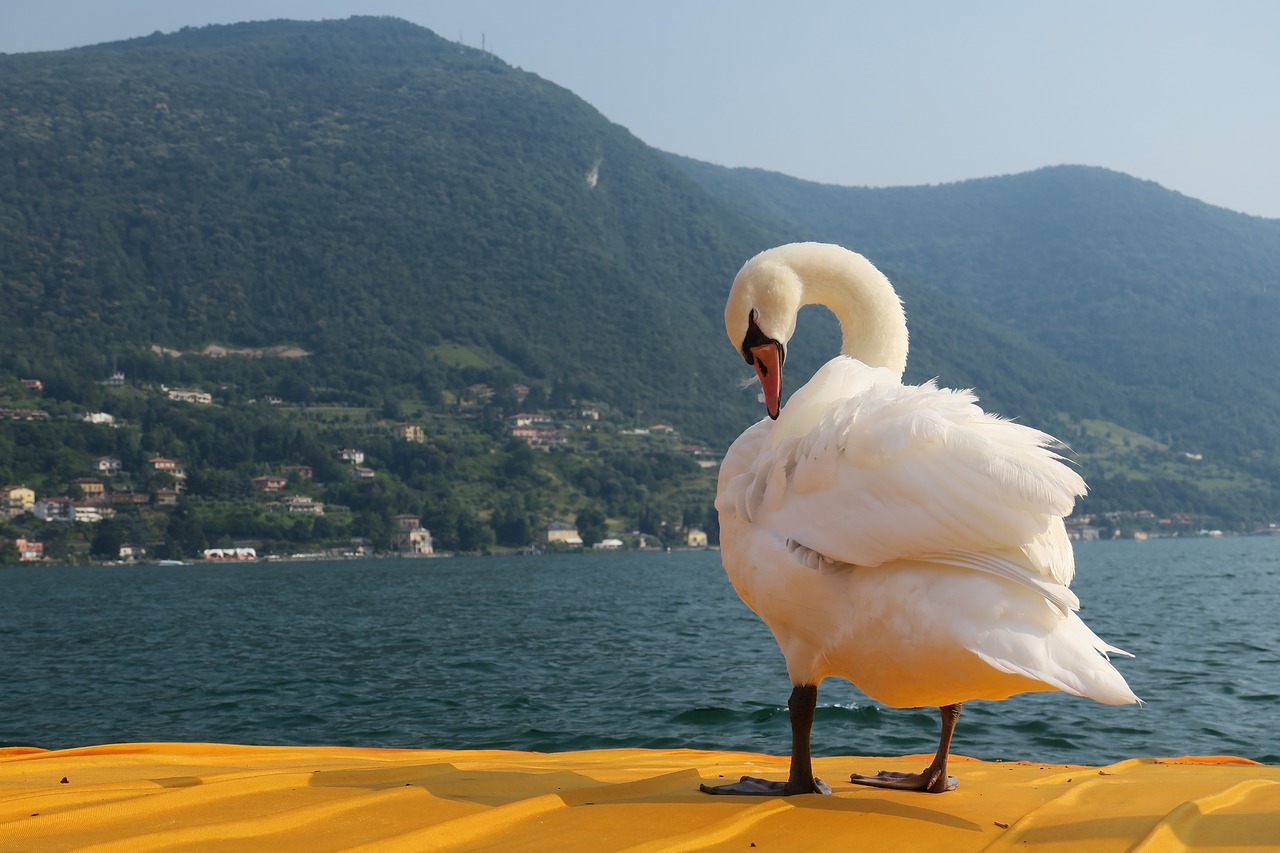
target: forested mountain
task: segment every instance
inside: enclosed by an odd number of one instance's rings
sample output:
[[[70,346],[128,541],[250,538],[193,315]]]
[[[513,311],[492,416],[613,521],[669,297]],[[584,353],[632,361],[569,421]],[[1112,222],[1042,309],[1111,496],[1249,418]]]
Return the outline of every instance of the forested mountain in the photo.
[[[930,187],[870,189],[823,186],[760,171],[723,169],[679,159],[708,189],[748,210],[763,212],[812,237],[857,246],[900,278],[934,284],[963,305],[1082,370],[1107,379],[1145,402],[1133,412],[1134,426],[1217,449],[1254,442],[1252,449],[1264,447],[1280,419],[1280,385],[1273,380],[1280,320],[1280,223],[1216,208],[1128,176],[1096,168],[1060,167],[1019,175]],[[1251,422],[1255,407],[1271,415],[1266,426]],[[931,312],[926,294],[917,311]]]
[[[91,442],[54,429],[76,451],[0,458],[0,481],[36,480],[54,489],[94,452],[186,454],[209,501],[243,499],[249,476],[305,462],[336,481],[327,497],[355,509],[344,536],[397,512],[418,512],[442,530],[485,524],[517,531],[577,510],[619,525],[661,529],[659,502],[671,502],[673,526],[710,504],[707,481],[687,461],[635,469],[635,449],[596,439],[573,447],[587,462],[530,455],[506,440],[500,418],[520,405],[572,410],[571,400],[604,406],[613,427],[671,423],[688,442],[721,448],[761,413],[723,334],[722,301],[737,267],[758,250],[792,239],[834,240],[869,255],[903,292],[913,333],[909,377],[976,388],[988,406],[1066,437],[1095,489],[1087,508],[1199,513],[1247,524],[1278,515],[1280,388],[1274,380],[1280,313],[1280,222],[1236,215],[1119,174],[1073,166],[943,186],[873,190],[823,186],[761,171],[725,169],[657,152],[561,87],[401,20],[356,18],[318,23],[276,22],[207,27],[67,51],[0,57],[0,384],[42,378],[46,409],[111,411],[138,427],[127,443],[104,433]],[[438,419],[422,452],[382,448],[378,501],[336,483],[345,473],[320,460],[358,430],[403,419]],[[792,389],[838,346],[830,316],[807,316],[790,360]],[[209,386],[217,391],[217,417],[139,397],[156,384]],[[256,357],[195,358],[209,346],[250,349]],[[130,377],[125,392],[94,385],[117,366]],[[235,415],[250,399],[280,399],[277,410]],[[0,425],[0,449],[25,446],[13,429]],[[509,388],[529,386],[530,402],[518,403]],[[14,394],[0,406],[39,403]],[[183,511],[202,512],[196,492]],[[458,547],[485,540],[455,534]]]
[[[727,273],[766,241],[763,231],[708,195],[644,144],[560,87],[402,21],[366,18],[324,23],[279,22],[204,28],[78,50],[0,58],[0,260],[4,314],[25,329],[12,346],[37,364],[56,354],[103,367],[153,343],[182,351],[215,342],[241,346],[293,344],[313,353],[314,383],[349,388],[393,380],[431,391],[443,362],[494,367],[527,382],[562,382],[576,393],[681,420],[692,432],[725,436],[748,411],[704,407],[736,369],[712,333],[721,327],[720,299]]]
[[[1119,423],[1184,453],[1206,455],[1272,484],[1280,479],[1280,385],[1275,379],[1280,342],[1280,222],[1219,209],[1147,182],[1098,168],[1056,167],[1025,174],[935,186],[877,189],[824,186],[758,170],[733,170],[671,157],[713,194],[808,238],[856,245],[899,282],[916,333],[948,328],[947,316],[959,304],[992,324],[981,334],[994,343],[991,326],[1001,327],[1006,337],[1050,355],[1068,370],[1046,370],[1042,363],[1006,365],[981,349],[974,364],[966,344],[937,351],[930,336],[912,350],[915,368],[983,389],[1015,410],[1045,415],[1039,407],[1054,406],[1076,419],[1100,418]]]

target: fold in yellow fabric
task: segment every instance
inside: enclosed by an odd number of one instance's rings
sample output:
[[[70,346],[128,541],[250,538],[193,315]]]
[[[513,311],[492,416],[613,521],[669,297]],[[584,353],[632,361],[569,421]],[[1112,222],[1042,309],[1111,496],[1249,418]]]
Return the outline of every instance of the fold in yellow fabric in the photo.
[[[832,796],[807,795],[785,799],[706,796],[697,787],[747,775],[786,778],[788,758],[745,753],[626,749],[562,753],[142,743],[47,751],[28,748],[0,749],[0,851],[266,851],[586,850],[834,850],[838,849],[1099,851],[1254,850],[1280,847],[1280,768],[1228,757],[1129,760],[1103,767],[953,759],[960,789],[941,795],[887,791],[851,785],[849,773],[921,769],[930,756],[817,758],[814,769],[835,789]]]

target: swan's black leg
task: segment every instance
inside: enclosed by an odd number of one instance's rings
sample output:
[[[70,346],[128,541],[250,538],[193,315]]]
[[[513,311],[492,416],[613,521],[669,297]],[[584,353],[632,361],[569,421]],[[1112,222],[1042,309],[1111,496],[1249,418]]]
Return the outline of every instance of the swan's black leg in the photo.
[[[940,793],[953,790],[959,785],[956,777],[947,775],[947,762],[952,737],[961,712],[961,703],[941,707],[942,729],[939,747],[932,762],[922,773],[914,774],[889,771],[881,771],[875,776],[852,775],[850,781],[856,784],[885,788]]]
[[[700,785],[700,791],[711,794],[736,795],[779,796],[811,793],[830,794],[832,790],[823,781],[813,776],[810,746],[811,731],[816,707],[817,685],[802,685],[794,687],[788,702],[788,707],[792,733],[792,749],[789,779],[785,783],[746,776],[742,777],[738,783],[719,786]]]

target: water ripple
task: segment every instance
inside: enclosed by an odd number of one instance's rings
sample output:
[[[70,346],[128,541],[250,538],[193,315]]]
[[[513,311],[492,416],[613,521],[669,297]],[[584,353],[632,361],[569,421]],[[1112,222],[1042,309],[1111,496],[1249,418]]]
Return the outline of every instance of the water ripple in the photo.
[[[63,747],[130,739],[555,750],[624,746],[735,749],[784,753],[790,746],[785,665],[769,632],[737,599],[712,553],[209,566],[5,570],[7,606],[0,615],[0,636],[7,653],[4,691],[0,692],[0,743]],[[1147,706],[1114,708],[1056,694],[1032,694],[999,703],[968,702],[954,741],[956,752],[989,758],[1104,764],[1130,756],[1234,753],[1264,761],[1280,761],[1280,744],[1273,722],[1280,662],[1280,539],[1239,539],[1081,544],[1077,585],[1088,624],[1104,638],[1139,655],[1118,663]],[[820,690],[813,737],[816,754],[896,754],[932,750],[940,728],[936,709],[885,709],[844,682],[829,679]]]

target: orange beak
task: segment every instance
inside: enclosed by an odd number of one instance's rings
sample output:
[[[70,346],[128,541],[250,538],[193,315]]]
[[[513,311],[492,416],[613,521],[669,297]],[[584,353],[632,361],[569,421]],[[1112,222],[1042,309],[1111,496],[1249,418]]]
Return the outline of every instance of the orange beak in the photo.
[[[749,348],[753,359],[753,363],[761,384],[767,414],[772,419],[776,419],[780,411],[780,399],[782,383],[782,357],[780,344],[770,342]]]

